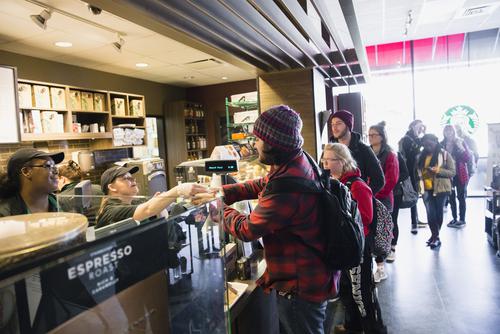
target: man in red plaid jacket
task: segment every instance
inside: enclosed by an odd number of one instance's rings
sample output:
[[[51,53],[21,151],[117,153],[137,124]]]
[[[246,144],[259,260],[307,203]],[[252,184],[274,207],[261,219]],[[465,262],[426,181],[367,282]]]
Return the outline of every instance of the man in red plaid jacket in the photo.
[[[267,268],[263,276],[256,281],[267,293],[274,289],[278,295],[278,310],[281,329],[290,334],[297,333],[323,333],[323,325],[327,300],[336,296],[339,272],[328,270],[319,255],[324,252],[325,244],[320,232],[319,209],[319,195],[308,193],[281,193],[262,195],[267,183],[271,180],[288,176],[301,177],[313,180],[317,179],[313,169],[302,150],[303,140],[301,134],[302,122],[298,114],[287,106],[280,105],[272,108],[261,114],[255,123],[253,132],[257,139],[255,146],[259,154],[259,161],[271,167],[271,171],[264,178],[223,186],[225,203],[229,205],[238,201],[258,198],[258,204],[250,215],[245,215],[232,208],[226,207],[224,211],[224,227],[227,232],[239,239],[247,241],[263,238]]]

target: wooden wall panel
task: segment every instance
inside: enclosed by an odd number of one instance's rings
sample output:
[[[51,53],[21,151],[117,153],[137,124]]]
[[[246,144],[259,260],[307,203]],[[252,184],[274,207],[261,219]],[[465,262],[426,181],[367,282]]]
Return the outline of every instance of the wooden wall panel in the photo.
[[[262,112],[275,105],[284,104],[289,106],[300,114],[303,122],[302,136],[304,137],[304,144],[303,148],[314,157],[317,155],[316,142],[316,129],[313,81],[313,69],[303,69],[290,71],[265,74],[259,77],[259,94],[260,108]]]
[[[166,142],[167,156],[167,171],[169,187],[170,188],[176,185],[175,176],[175,168],[178,164],[187,160],[187,152],[185,128],[184,115],[184,111],[185,101],[178,101],[170,103],[165,106],[166,111],[165,114]]]

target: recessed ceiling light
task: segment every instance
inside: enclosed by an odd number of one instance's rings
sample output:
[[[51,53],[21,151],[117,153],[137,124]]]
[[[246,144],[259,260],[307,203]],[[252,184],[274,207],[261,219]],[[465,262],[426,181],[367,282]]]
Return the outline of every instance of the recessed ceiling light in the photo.
[[[149,64],[145,63],[136,63],[135,66],[139,68],[145,68],[149,66]]]
[[[220,79],[225,80],[229,79],[227,78],[229,77],[224,76]]]
[[[74,45],[70,42],[64,41],[57,41],[59,42],[54,42],[55,46],[63,48],[68,48],[73,46]]]
[[[184,76],[184,79],[187,80],[191,80],[195,78],[195,77],[191,75],[188,75]]]

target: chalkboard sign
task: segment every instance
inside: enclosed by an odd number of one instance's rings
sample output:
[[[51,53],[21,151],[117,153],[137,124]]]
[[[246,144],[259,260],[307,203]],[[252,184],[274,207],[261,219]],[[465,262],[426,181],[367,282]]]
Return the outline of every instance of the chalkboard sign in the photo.
[[[0,144],[9,143],[20,143],[19,115],[18,111],[17,90],[17,72],[15,67],[12,67],[0,65],[0,140]]]

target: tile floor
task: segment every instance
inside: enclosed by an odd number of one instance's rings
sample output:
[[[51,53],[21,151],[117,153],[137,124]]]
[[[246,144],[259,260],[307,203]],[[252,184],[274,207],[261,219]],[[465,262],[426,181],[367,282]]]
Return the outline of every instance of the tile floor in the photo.
[[[431,250],[424,244],[431,234],[428,228],[420,228],[417,235],[410,234],[410,225],[409,210],[401,210],[399,220],[400,232],[396,261],[385,265],[389,278],[378,284],[379,299],[381,304],[384,320],[388,327],[389,333],[440,333],[447,334],[500,333],[500,258],[496,257],[494,250],[488,243],[484,231],[484,198],[468,198],[467,226],[460,230],[449,228],[445,225],[452,218],[449,209],[441,231],[442,245],[439,250]],[[425,209],[419,200],[419,210],[423,221],[425,218]]]

